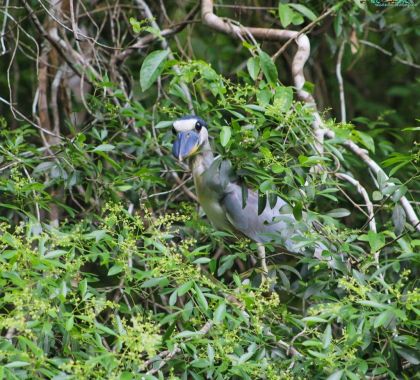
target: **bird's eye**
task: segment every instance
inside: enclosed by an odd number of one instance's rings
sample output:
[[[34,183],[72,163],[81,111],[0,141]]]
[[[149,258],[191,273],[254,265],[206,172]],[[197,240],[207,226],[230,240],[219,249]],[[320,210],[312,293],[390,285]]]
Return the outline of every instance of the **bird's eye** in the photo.
[[[196,122],[195,127],[196,130],[199,131],[201,130],[202,126],[200,122]]]
[[[172,128],[172,132],[175,136],[177,133],[177,132],[175,128],[173,126]]]

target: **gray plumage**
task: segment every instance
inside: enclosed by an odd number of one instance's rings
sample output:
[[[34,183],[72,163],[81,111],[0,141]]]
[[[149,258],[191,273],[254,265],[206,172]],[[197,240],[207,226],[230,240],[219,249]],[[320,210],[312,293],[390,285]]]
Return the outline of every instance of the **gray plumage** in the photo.
[[[217,159],[211,165],[202,175],[202,180],[205,186],[197,188],[199,199],[201,198],[202,206],[205,211],[208,207],[208,203],[217,202],[224,212],[225,217],[221,228],[228,229],[232,232],[242,234],[256,242],[263,243],[271,242],[278,245],[284,246],[287,250],[292,250],[296,248],[296,242],[293,242],[293,237],[297,236],[297,228],[300,223],[294,218],[291,208],[284,200],[278,197],[275,206],[271,208],[268,202],[262,212],[258,215],[258,194],[250,189],[245,190],[245,194],[243,194],[244,189],[238,182],[229,161]],[[215,218],[211,218],[212,214],[211,210],[209,218],[213,224],[217,225],[220,219]]]
[[[235,174],[229,161],[214,158],[208,139],[208,133],[205,122],[201,119],[194,116],[188,116],[174,122],[174,129],[178,132],[177,139],[173,146],[173,153],[178,159],[188,158],[194,181],[199,202],[211,223],[218,229],[229,231],[237,235],[243,235],[260,244],[261,256],[265,260],[263,243],[270,243],[283,247],[289,251],[296,253],[304,251],[299,241],[302,236],[307,229],[306,224],[302,221],[297,221],[293,215],[291,207],[282,199],[278,196],[275,206],[271,207],[268,201],[262,213],[258,214],[258,194],[250,189],[245,190],[245,201],[242,187]],[[325,246],[319,243],[314,253],[319,258]]]

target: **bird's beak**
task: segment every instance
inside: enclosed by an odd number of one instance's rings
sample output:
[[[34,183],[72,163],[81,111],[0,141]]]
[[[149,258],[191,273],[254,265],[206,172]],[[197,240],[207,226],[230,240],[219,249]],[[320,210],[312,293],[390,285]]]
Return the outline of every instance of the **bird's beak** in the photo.
[[[173,145],[172,152],[175,157],[181,161],[185,158],[190,156],[196,152],[199,146],[199,135],[193,131],[189,131],[187,132],[179,132],[175,141]]]

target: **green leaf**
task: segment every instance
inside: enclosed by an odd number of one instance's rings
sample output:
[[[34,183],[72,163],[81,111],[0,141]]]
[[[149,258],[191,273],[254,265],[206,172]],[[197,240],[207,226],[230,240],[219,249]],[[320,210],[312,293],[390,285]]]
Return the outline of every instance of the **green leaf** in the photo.
[[[313,92],[314,94],[315,85],[314,83],[307,81],[306,80],[303,86],[303,90],[304,90],[312,94]]]
[[[256,80],[260,71],[260,68],[259,57],[252,57],[248,59],[247,63],[247,67],[250,77],[254,80]]]
[[[125,371],[121,373],[118,380],[133,380],[134,378],[132,373]]]
[[[288,4],[284,4],[280,3],[278,7],[278,12],[281,24],[285,29],[292,22],[294,15],[294,11],[290,8]]]
[[[199,336],[203,334],[198,331],[190,331],[186,330],[188,331],[183,331],[180,333],[176,335],[175,335],[174,339],[183,338],[189,338]]]
[[[129,190],[132,189],[132,185],[120,185],[122,186],[118,186],[115,188],[119,191],[124,192]]]
[[[140,74],[140,84],[142,91],[146,91],[156,80],[162,71],[163,69],[163,63],[168,55],[168,50],[157,50],[149,54],[145,59],[141,67]]]
[[[141,29],[141,25],[139,21],[136,19],[132,17],[130,17],[129,21],[133,29],[134,33],[140,33]]]
[[[115,146],[110,144],[102,144],[94,148],[93,152],[106,152],[111,151],[115,149]]]
[[[390,310],[386,310],[379,314],[376,318],[374,322],[374,327],[377,328],[381,326],[385,326],[386,327],[392,320],[395,316],[393,312]]]
[[[206,264],[210,262],[211,260],[211,259],[206,257],[202,257],[200,258],[199,258],[193,261],[193,264]]]
[[[201,307],[205,310],[209,309],[208,308],[208,304],[206,299],[203,293],[197,284],[195,284],[195,288],[197,297],[197,301]]]
[[[215,351],[212,345],[208,344],[207,347],[207,356],[209,359],[211,364],[215,363],[214,362],[215,355]]]
[[[324,323],[329,322],[325,319],[320,317],[315,316],[311,316],[309,317],[302,318],[302,321],[305,322]]]
[[[171,296],[169,298],[169,304],[170,306],[174,306],[176,304],[178,293],[177,295],[177,290],[173,291],[175,292],[172,292]]]
[[[27,338],[22,336],[18,336],[18,339],[20,343],[26,345],[36,356],[36,357],[40,358],[44,356],[44,352],[42,348],[39,347],[33,342]],[[1,377],[0,375],[0,379],[2,379]]]
[[[223,126],[220,133],[220,141],[222,146],[225,147],[228,143],[231,137],[231,128],[228,126]]]
[[[197,368],[207,368],[210,366],[210,362],[207,359],[201,358],[197,359],[196,359],[191,362],[191,366]]]
[[[49,170],[55,166],[56,166],[56,163],[52,162],[43,162],[41,163],[35,167],[33,172],[35,173],[39,173],[44,172],[48,170]]]
[[[266,53],[262,51],[259,52],[260,60],[260,64],[265,77],[269,83],[273,84],[274,85],[277,83],[278,79],[278,74],[276,66],[270,56]]]
[[[344,371],[342,370],[340,370],[335,372],[326,379],[328,380],[340,380],[342,376]]]
[[[347,377],[351,380],[361,380],[361,378],[357,375],[347,370],[346,369],[345,373]]]
[[[183,296],[185,294],[193,287],[194,283],[192,280],[190,280],[178,288],[177,292],[179,296]]]
[[[303,207],[301,202],[296,202],[294,207],[293,208],[293,214],[296,219],[298,221],[302,219],[302,209]]]
[[[226,305],[223,301],[215,310],[213,318],[215,323],[219,323],[223,321],[225,315],[226,309]]]
[[[271,168],[273,172],[273,173],[277,174],[281,173],[285,171],[285,167],[283,165],[276,163],[274,164],[273,164]]]
[[[108,272],[108,276],[112,276],[123,271],[123,267],[120,265],[116,264],[114,265],[110,268]]]
[[[67,253],[67,251],[61,250],[52,250],[54,251],[50,251],[44,255],[44,257],[50,259],[59,257]]]
[[[323,345],[323,349],[324,349],[328,348],[331,343],[332,339],[332,329],[330,324],[327,325],[322,338]]]
[[[81,296],[84,297],[85,293],[86,295],[87,289],[87,279],[83,279],[82,282],[81,280],[78,286]]]
[[[377,252],[385,243],[385,236],[381,233],[377,233],[373,231],[369,231],[367,235],[363,235],[358,238],[362,240],[368,241],[371,248],[371,253]]]
[[[395,204],[394,209],[392,215],[392,219],[394,226],[394,232],[398,235],[399,235],[403,232],[406,220],[406,216],[404,208],[403,208],[399,203]]]
[[[312,350],[309,349],[308,352],[309,353],[313,356],[314,356],[321,359],[325,359],[329,356],[327,354],[320,352]]]
[[[165,277],[160,277],[158,278],[152,278],[144,282],[141,286],[141,288],[145,288],[152,287],[156,286],[161,285],[167,284],[169,282],[167,278]]]
[[[327,215],[334,218],[342,218],[347,216],[350,215],[350,211],[346,209],[342,208],[337,208],[339,209],[335,209],[328,212]]]
[[[173,125],[173,120],[168,120],[170,121],[162,121],[158,122],[155,126],[156,129],[159,129],[166,128]]]
[[[96,244],[97,243],[102,240],[107,236],[106,230],[96,230],[84,235],[84,238],[87,239],[95,239]]]
[[[290,3],[288,5],[296,10],[300,13],[307,18],[312,21],[316,20],[317,18],[316,14],[310,10],[310,9],[305,6],[300,4],[296,4]]]
[[[411,246],[414,247],[420,246],[420,239],[416,239],[411,241]]]
[[[18,368],[27,366],[31,364],[32,363],[21,361],[14,361],[5,365],[4,366],[4,367],[9,368]]]
[[[105,333],[110,335],[117,336],[117,334],[111,329],[104,325],[100,323],[95,321],[95,326],[100,330]]]
[[[396,190],[395,191],[392,195],[391,197],[392,201],[396,203],[397,202],[401,199],[401,197],[405,195],[405,194],[408,190],[408,188],[404,185],[399,185],[401,186],[396,186]]]
[[[375,146],[374,141],[372,137],[366,133],[357,130],[353,130],[352,133],[353,138],[358,142],[359,142],[363,145],[369,150],[375,153]]]
[[[67,320],[65,326],[66,331],[71,331],[74,325],[74,317],[72,314]]]
[[[390,170],[389,175],[390,176],[391,176],[397,172],[402,168],[409,164],[411,162],[403,162],[399,164],[395,166],[395,167]]]
[[[278,87],[274,96],[274,107],[280,111],[281,112],[287,112],[290,108],[292,104],[293,100],[293,91],[291,87]]]
[[[371,307],[377,309],[389,309],[389,305],[383,304],[375,301],[367,300],[361,300],[356,302],[360,303],[362,305]]]
[[[376,191],[373,191],[372,195],[372,199],[375,201],[379,201],[383,199],[383,195],[380,191],[374,190]]]
[[[259,193],[258,196],[258,215],[259,215],[263,212],[267,205],[267,196],[264,192],[263,194]]]
[[[260,184],[259,189],[260,192],[265,193],[273,189],[273,184],[271,180],[265,180]]]
[[[297,13],[294,13],[292,21],[293,26],[294,25],[302,25],[300,24],[304,23],[304,18],[302,17],[303,16]]]
[[[267,89],[265,89],[257,92],[257,100],[259,105],[263,107],[265,107],[270,103],[272,95],[271,91]]]
[[[397,348],[396,350],[398,353],[400,355],[411,364],[416,365],[420,364],[420,356],[418,352],[407,348]]]

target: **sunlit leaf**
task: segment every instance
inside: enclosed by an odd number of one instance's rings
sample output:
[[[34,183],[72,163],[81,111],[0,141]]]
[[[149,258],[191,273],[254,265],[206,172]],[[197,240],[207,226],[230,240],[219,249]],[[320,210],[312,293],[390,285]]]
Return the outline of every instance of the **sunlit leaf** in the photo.
[[[312,21],[316,20],[317,17],[314,12],[313,12],[307,7],[301,4],[298,4],[290,3],[289,6],[293,8],[299,12],[307,18]]]
[[[232,133],[231,128],[227,126],[223,126],[220,133],[220,141],[222,146],[225,147],[226,147],[230,140]]]
[[[272,84],[276,84],[278,80],[278,74],[276,66],[271,58],[268,54],[263,51],[259,51],[260,62],[261,68],[267,81]]]
[[[290,7],[288,4],[279,3],[278,10],[280,21],[281,23],[284,28],[287,28],[293,20],[294,12]]]
[[[145,59],[141,67],[140,72],[140,84],[142,91],[146,91],[156,80],[158,76],[159,76],[163,69],[163,64],[165,60],[169,53],[169,50],[156,50],[149,54]]]
[[[256,80],[260,71],[259,57],[252,57],[248,59],[247,64],[247,68],[250,75],[253,80]]]

